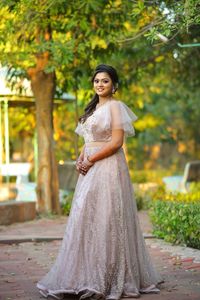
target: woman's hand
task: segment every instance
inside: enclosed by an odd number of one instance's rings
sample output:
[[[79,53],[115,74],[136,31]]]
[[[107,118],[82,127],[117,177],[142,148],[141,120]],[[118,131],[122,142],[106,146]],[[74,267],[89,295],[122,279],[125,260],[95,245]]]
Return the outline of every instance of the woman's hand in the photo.
[[[79,164],[79,168],[80,172],[82,175],[86,175],[88,171],[93,165],[95,163],[93,163],[90,161],[89,161],[88,157],[86,158]]]
[[[86,175],[87,173],[90,168],[90,166],[85,165],[87,164],[82,163],[80,168],[80,172],[82,175]]]
[[[76,169],[80,174],[85,175],[86,175],[86,174],[88,171],[90,167],[90,166],[87,165],[84,161],[85,160],[78,159],[76,163]]]
[[[82,174],[82,170],[81,169],[82,163],[84,159],[84,157],[80,155],[76,162],[76,169],[78,172]]]
[[[83,172],[81,168],[82,164],[82,163],[84,160],[85,153],[84,155],[84,153],[85,145],[84,145],[82,150],[76,162],[76,169],[79,173],[83,174],[81,173]]]

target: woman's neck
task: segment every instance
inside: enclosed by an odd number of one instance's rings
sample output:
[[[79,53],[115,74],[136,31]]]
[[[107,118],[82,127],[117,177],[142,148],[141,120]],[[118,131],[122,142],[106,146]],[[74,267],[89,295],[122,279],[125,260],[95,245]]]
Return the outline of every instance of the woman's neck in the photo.
[[[113,99],[113,97],[114,96],[111,95],[103,97],[99,96],[99,104],[101,104],[105,103],[105,102]]]

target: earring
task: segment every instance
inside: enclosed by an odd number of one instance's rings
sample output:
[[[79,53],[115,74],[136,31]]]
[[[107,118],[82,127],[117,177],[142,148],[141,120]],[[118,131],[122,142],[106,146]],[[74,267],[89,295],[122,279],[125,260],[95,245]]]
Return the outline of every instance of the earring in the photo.
[[[118,83],[115,83],[115,87],[114,85],[112,89],[112,94],[113,94],[117,91],[118,87]]]

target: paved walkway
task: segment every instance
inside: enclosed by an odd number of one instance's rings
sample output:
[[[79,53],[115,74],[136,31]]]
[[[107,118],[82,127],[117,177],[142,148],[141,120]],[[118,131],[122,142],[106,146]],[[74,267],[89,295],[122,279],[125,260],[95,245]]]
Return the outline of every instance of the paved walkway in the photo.
[[[61,218],[44,219],[23,223],[14,224],[9,226],[0,226],[0,300],[35,300],[42,299],[35,286],[37,281],[48,271],[54,260],[57,254],[66,225],[66,217],[59,217]],[[172,246],[162,241],[153,238],[147,238],[146,241],[151,255],[156,267],[163,277],[165,281],[161,286],[161,290],[160,294],[154,294],[142,295],[140,299],[153,300],[200,300],[200,250],[177,246]],[[139,215],[143,231],[147,237],[151,234],[151,225],[146,212],[140,212]],[[47,242],[42,240],[46,238],[52,239],[56,238],[58,239]],[[16,242],[13,245],[8,243],[12,240]],[[39,237],[41,242],[35,242]],[[30,243],[25,241],[33,239]]]

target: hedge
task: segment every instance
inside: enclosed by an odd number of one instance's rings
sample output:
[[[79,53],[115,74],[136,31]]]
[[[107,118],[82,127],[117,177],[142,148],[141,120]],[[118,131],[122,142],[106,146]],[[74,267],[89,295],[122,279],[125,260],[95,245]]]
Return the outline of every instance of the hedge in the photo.
[[[195,248],[200,249],[200,191],[198,190],[185,194],[171,194],[163,192],[154,195],[151,205],[151,213],[150,213],[154,228],[153,232],[157,237],[165,239],[167,241],[177,244],[181,244]]]

